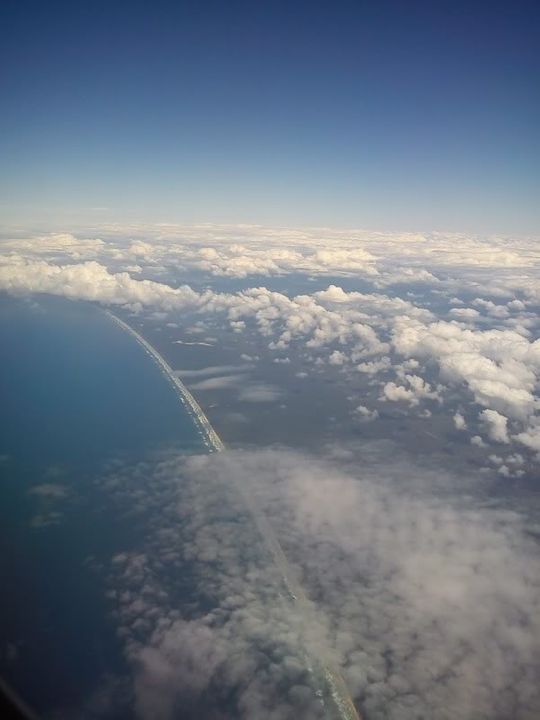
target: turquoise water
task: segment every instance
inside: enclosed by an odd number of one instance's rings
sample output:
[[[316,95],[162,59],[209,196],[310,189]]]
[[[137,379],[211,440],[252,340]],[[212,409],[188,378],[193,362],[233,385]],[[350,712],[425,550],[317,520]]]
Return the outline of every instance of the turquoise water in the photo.
[[[138,343],[94,305],[41,297],[33,301],[0,297],[0,525],[1,529],[0,584],[3,589],[0,622],[0,674],[40,715],[51,715],[67,707],[77,716],[96,688],[124,672],[124,660],[106,598],[103,569],[114,553],[136,548],[140,542],[128,516],[122,517],[110,504],[98,479],[117,463],[137,463],[172,447],[183,452],[205,452],[204,445],[191,420],[163,375]]]

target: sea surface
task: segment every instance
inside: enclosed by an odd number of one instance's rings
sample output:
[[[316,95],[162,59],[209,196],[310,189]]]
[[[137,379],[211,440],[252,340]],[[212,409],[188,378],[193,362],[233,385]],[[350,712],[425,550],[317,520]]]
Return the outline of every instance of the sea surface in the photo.
[[[134,338],[119,328],[100,308],[89,304],[48,297],[25,299],[0,296],[0,529],[1,536],[0,571],[2,602],[0,617],[0,676],[39,716],[99,716],[99,698],[94,691],[112,678],[122,676],[125,662],[106,594],[104,567],[115,553],[133,550],[139,542],[136,527],[111,504],[98,479],[118,464],[142,462],[170,447],[187,454],[207,451],[193,422],[157,366]]]

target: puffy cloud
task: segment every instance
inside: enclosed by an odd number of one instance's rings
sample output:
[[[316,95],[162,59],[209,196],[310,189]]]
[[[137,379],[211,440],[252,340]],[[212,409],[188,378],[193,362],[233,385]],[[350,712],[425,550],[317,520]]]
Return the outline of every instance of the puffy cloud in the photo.
[[[489,437],[496,442],[505,443],[510,442],[507,427],[508,419],[503,415],[494,410],[486,409],[479,414],[482,421],[486,426]]]
[[[189,264],[214,275],[242,278],[252,275],[273,275],[294,272],[300,272],[308,274],[361,274],[372,275],[376,273],[374,265],[375,257],[368,251],[358,248],[331,248],[318,250],[309,246],[296,245],[293,249],[284,248],[281,239],[278,248],[253,242],[247,243],[220,244],[216,247],[205,247],[195,251],[187,260]]]
[[[368,375],[374,375],[380,372],[387,370],[391,367],[391,362],[389,357],[383,357],[377,360],[363,362],[356,365],[356,370],[361,373],[364,373]]]
[[[60,233],[3,240],[3,246],[7,251],[41,253],[63,250],[70,252],[105,253],[117,258],[150,257],[169,263],[174,261],[188,267],[195,267],[214,274],[241,277],[251,274],[293,272],[322,272],[352,274],[372,273],[374,267],[382,265],[389,282],[418,282],[431,277],[425,267],[460,270],[469,267],[479,270],[486,268],[505,270],[529,268],[538,264],[534,249],[534,239],[468,236],[457,233],[392,233],[324,228],[276,228],[253,225],[174,225],[170,224],[148,225],[102,225],[97,231],[104,240],[87,239],[68,233]]]
[[[364,422],[369,422],[375,420],[379,417],[379,412],[375,409],[370,409],[365,406],[359,405],[354,411],[356,418]]]
[[[477,310],[470,308],[452,308],[449,314],[459,319],[470,320],[474,320],[478,318],[480,314]]]
[[[383,398],[393,402],[406,401],[411,403],[409,404],[418,404],[418,400],[415,396],[414,391],[403,386],[399,386],[392,382],[387,382],[383,388]]]
[[[378,455],[374,467],[362,457],[362,474],[292,452],[228,454],[182,463],[175,459],[140,469],[138,486],[126,481],[122,506],[144,521],[145,553],[129,553],[113,562],[120,633],[135,671],[138,715],[166,720],[188,706],[195,716],[221,717],[213,699],[227,693],[239,717],[317,717],[322,708],[306,665],[306,656],[329,658],[342,671],[366,717],[393,720],[421,717],[533,718],[538,716],[538,554],[521,530],[519,518],[403,489],[403,474],[424,472]],[[383,398],[417,404],[423,399],[439,400],[436,373],[453,388],[467,387],[483,410],[480,416],[492,439],[508,442],[508,417],[517,443],[540,453],[536,390],[540,373],[540,340],[533,340],[537,325],[534,303],[540,301],[534,241],[427,234],[202,226],[104,228],[103,240],[81,239],[69,234],[2,241],[0,288],[13,293],[48,293],[126,307],[182,316],[186,311],[220,316],[236,331],[260,333],[272,350],[298,349],[313,361],[328,362],[369,375],[394,372],[397,377],[383,385]],[[296,603],[275,559],[280,555],[261,540],[261,516],[250,513],[245,494],[262,506],[316,606]],[[282,396],[276,387],[247,381],[242,368],[226,367],[190,375],[201,390],[227,385],[238,387],[244,402],[270,402]],[[233,291],[231,278],[288,275],[327,276],[329,287],[294,295],[259,286]],[[436,318],[447,313],[445,299],[463,291],[468,307],[453,308],[448,317],[497,323],[497,329],[481,330]],[[176,281],[188,275],[201,287],[215,276],[228,291],[195,290]],[[516,476],[522,463],[509,456],[496,465],[500,474]],[[175,591],[188,576],[196,590],[186,606]],[[361,404],[353,414],[355,421],[376,420],[377,411]],[[407,284],[407,300],[375,290]],[[456,428],[465,429],[463,414],[454,414]],[[207,333],[207,325],[195,324],[191,330]],[[53,513],[37,522],[58,522]],[[480,434],[470,441],[483,447]],[[461,479],[450,476],[448,488]]]
[[[155,306],[168,310],[178,309],[197,305],[200,297],[187,286],[176,288],[160,283],[148,280],[133,280],[127,272],[111,273],[102,265],[94,261],[70,265],[56,265],[43,261],[22,261],[0,266],[0,288],[10,293],[49,293],[69,298],[96,301],[104,304],[123,305],[135,308],[143,306]]]
[[[341,351],[335,350],[330,355],[328,361],[330,365],[342,365],[346,362],[347,358],[345,354]]]
[[[148,553],[122,557],[112,567],[122,635],[136,674],[137,707],[140,717],[172,718],[180,707],[190,706],[195,714],[219,717],[219,699],[228,697],[228,713],[239,717],[304,718],[321,716],[316,691],[319,676],[306,670],[310,658],[321,658],[338,666],[366,720],[463,717],[534,720],[540,706],[538,669],[540,656],[540,571],[537,548],[524,532],[522,518],[507,511],[488,510],[460,491],[463,479],[439,468],[429,472],[387,449],[365,448],[360,461],[353,457],[347,466],[289,451],[228,452],[180,461],[173,457],[143,469],[117,471],[111,484],[123,507],[135,503],[148,525]],[[179,574],[192,582],[203,602],[178,605],[173,590]],[[300,592],[293,577],[300,577],[311,602],[293,598]],[[431,490],[435,477],[442,490],[440,497]],[[289,561],[284,560],[274,538],[278,538]]]
[[[240,228],[241,242],[230,242],[232,227],[210,243],[211,228],[193,228],[189,237],[174,241],[174,229],[162,228],[159,239],[134,238],[133,242],[107,241],[83,242],[86,254],[95,252],[106,264],[92,260],[77,263],[78,241],[73,237],[52,239],[41,254],[38,241],[9,244],[0,265],[0,288],[13,293],[49,293],[127,307],[135,311],[146,309],[177,316],[186,311],[208,316],[219,315],[230,327],[246,336],[255,331],[267,339],[270,351],[287,352],[293,346],[313,361],[355,368],[366,375],[387,372],[382,398],[417,404],[420,398],[438,398],[438,390],[431,389],[433,366],[439,367],[440,379],[456,388],[466,385],[478,404],[522,424],[514,436],[531,447],[535,434],[526,435],[539,404],[535,391],[540,375],[540,340],[534,340],[535,313],[523,314],[526,302],[515,299],[505,306],[478,297],[472,302],[500,322],[497,329],[474,329],[462,323],[438,320],[435,311],[406,299],[377,292],[349,291],[335,284],[308,294],[290,295],[263,287],[252,287],[235,292],[197,291],[188,286],[132,277],[128,272],[110,269],[115,263],[123,266],[134,256],[148,269],[170,260],[171,254],[189,265],[192,252],[213,263],[224,250],[238,258],[254,253],[266,253],[260,239],[270,238],[270,249],[284,261],[297,262],[296,252],[303,258],[296,271],[316,273],[301,263],[309,256],[328,269],[332,252],[342,258],[361,258],[343,234],[337,234],[349,255],[338,245],[328,250],[322,239],[307,233],[274,232],[266,235],[255,228],[252,240],[246,237],[252,229]],[[443,260],[442,237],[408,237],[395,245],[406,259],[417,264],[418,251]],[[506,268],[499,281],[507,288],[522,282],[522,296],[535,294],[530,255],[524,254],[529,275],[509,274]],[[71,262],[62,265],[36,257],[57,258],[49,252],[64,247]],[[418,366],[395,366],[395,353]],[[378,280],[385,276],[384,259],[378,255]],[[479,312],[470,308],[455,308],[450,312],[471,315]],[[375,243],[369,240],[362,249],[375,257]],[[414,370],[414,381],[404,377],[401,370]],[[513,301],[512,311],[522,313],[519,317],[505,317]],[[470,273],[467,283],[479,283]],[[508,258],[506,250],[500,252],[499,258]],[[468,248],[475,246],[462,238]],[[391,240],[379,238],[383,245]],[[394,371],[398,378],[387,377]]]
[[[321,348],[335,343],[351,345],[351,357],[355,360],[384,351],[388,348],[369,324],[360,320],[369,320],[370,315],[360,311],[357,306],[370,302],[370,312],[379,320],[388,319],[392,313],[407,312],[422,317],[426,314],[405,301],[378,296],[364,296],[358,293],[349,293],[346,307],[337,312],[325,302],[335,289],[332,285],[327,293],[316,293],[312,296],[300,295],[291,299],[285,295],[262,288],[253,288],[237,293],[196,292],[186,285],[176,288],[155,281],[133,279],[126,272],[112,273],[104,266],[94,261],[70,265],[56,265],[42,261],[22,261],[0,266],[0,288],[13,293],[49,293],[71,298],[96,301],[105,304],[124,305],[130,308],[155,307],[168,312],[176,312],[187,309],[210,313],[225,313],[232,324],[251,317],[263,335],[278,334],[272,346],[281,350],[298,338],[305,340],[308,347]]]
[[[421,399],[440,399],[438,392],[432,390],[431,386],[420,377],[415,375],[405,374],[403,378],[408,384],[408,387],[397,385],[393,382],[386,383],[383,388],[383,399],[395,402],[406,401],[411,405],[418,405]]]
[[[467,384],[479,404],[517,419],[526,420],[538,405],[538,401],[534,394],[536,379],[540,374],[540,340],[531,342],[513,330],[477,330],[465,329],[456,324],[442,321],[426,324],[406,318],[398,318],[393,333],[393,344],[397,352],[408,357],[436,360],[440,366],[441,377],[447,381]]]
[[[495,318],[506,319],[509,315],[509,311],[507,307],[503,305],[497,305],[491,301],[480,298],[476,298],[473,302],[473,304],[484,309],[487,314]],[[517,309],[524,309],[523,303],[513,306]]]
[[[470,442],[471,444],[482,448],[486,446],[481,436],[477,435],[475,435],[471,437]]]
[[[115,271],[139,264],[158,272],[168,269],[185,275],[196,272],[219,277],[238,278],[292,274],[360,277],[378,289],[390,286],[415,285],[437,288],[441,291],[466,287],[477,294],[486,284],[480,277],[489,269],[490,295],[513,296],[518,292],[536,301],[540,299],[537,282],[531,276],[538,267],[535,239],[469,236],[453,233],[390,233],[322,228],[274,228],[251,225],[109,225],[104,224],[79,236],[69,233],[54,233],[0,240],[0,249],[4,254],[34,260],[38,258],[72,262],[87,259],[104,263]],[[504,309],[494,310],[485,306],[486,313],[503,318]]]
[[[531,449],[540,453],[540,423],[537,417],[535,418],[532,425],[524,431],[514,436],[516,440]]]
[[[454,424],[457,430],[463,430],[467,429],[467,425],[466,421],[464,417],[461,413],[455,413],[453,417]]]
[[[167,720],[175,715],[175,705],[179,696],[188,701],[196,698],[207,689],[213,674],[219,665],[227,660],[227,649],[204,620],[186,621],[180,619],[172,622],[161,634],[158,647],[149,646],[141,648],[136,657],[138,668],[135,680],[135,710],[139,717],[160,720]]]
[[[52,233],[20,238],[6,239],[0,240],[0,249],[7,255],[16,257],[22,255],[33,257],[46,257],[62,259],[78,260],[95,258],[107,252],[107,244],[99,238],[85,238],[77,237],[71,233],[63,233]]]
[[[321,717],[321,699],[315,694],[323,676],[314,677],[312,669],[322,655],[330,652],[324,638],[326,624],[306,598],[299,609],[292,590],[293,579],[284,580],[283,559],[261,537],[264,519],[250,511],[249,500],[235,480],[231,486],[209,478],[199,486],[196,473],[205,467],[206,457],[195,457],[183,462],[175,458],[153,467],[148,465],[120,471],[108,480],[122,506],[135,516],[139,508],[145,519],[146,552],[113,557],[111,597],[116,601],[120,635],[124,639],[126,655],[135,672],[136,709],[140,718],[158,717],[164,720],[177,715],[180,709],[191,708],[194,717],[224,717],[222,700],[226,697],[227,716],[284,718]],[[183,593],[177,594],[177,580],[181,574]],[[192,587],[187,604],[185,594],[189,582]]]

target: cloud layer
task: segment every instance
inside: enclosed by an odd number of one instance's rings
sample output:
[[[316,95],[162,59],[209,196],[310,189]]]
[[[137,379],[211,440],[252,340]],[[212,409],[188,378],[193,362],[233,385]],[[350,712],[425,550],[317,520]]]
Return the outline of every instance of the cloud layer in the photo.
[[[539,569],[536,549],[520,516],[470,498],[478,479],[418,467],[392,447],[371,450],[365,444],[359,452],[334,447],[331,457],[317,458],[290,451],[229,452],[206,458],[169,457],[157,463],[115,470],[105,483],[123,511],[139,524],[145,546],[112,559],[110,581],[120,635],[133,670],[136,711],[141,719],[169,720],[181,710],[183,717],[314,718],[326,714],[316,657],[339,669],[366,719],[407,720],[418,717],[531,720],[539,715]],[[540,262],[534,239],[480,238],[440,234],[395,234],[244,226],[106,227],[80,238],[68,233],[2,240],[0,247],[0,289],[13,294],[45,293],[100,303],[186,333],[187,340],[171,336],[170,342],[216,349],[229,336],[228,358],[211,355],[214,365],[182,373],[195,392],[237,397],[249,411],[250,403],[268,403],[264,410],[291,402],[279,378],[305,378],[324,369],[326,379],[362,389],[351,394],[349,423],[363,432],[384,432],[385,417],[447,415],[454,442],[469,440],[497,479],[522,479],[540,453]],[[298,603],[266,538],[253,504],[264,513],[310,600]],[[52,485],[45,487],[38,499],[60,497]]]
[[[413,465],[404,456],[389,464],[387,451],[366,448],[361,475],[331,459],[316,458],[289,451],[230,452],[182,461],[172,457],[153,468],[138,468],[139,485],[127,469],[113,483],[123,502],[139,507],[150,527],[148,552],[114,558],[120,624],[135,671],[138,716],[169,719],[180,706],[221,718],[225,705],[240,717],[284,718],[317,717],[324,715],[314,676],[306,669],[310,656],[330,658],[340,669],[365,719],[405,720],[419,717],[533,720],[540,707],[538,667],[540,658],[540,570],[536,545],[527,539],[520,517],[507,511],[482,508],[481,504],[447,494],[460,480],[449,474],[436,477],[442,495],[429,490],[433,472]],[[243,498],[246,493],[267,517],[312,602],[304,610],[288,596],[274,558]],[[188,572],[197,587],[197,602],[174,606],[175,575]]]
[[[375,379],[380,375],[380,399],[415,407],[432,400],[444,406],[445,388],[465,389],[479,406],[475,432],[485,434],[484,440],[498,442],[516,442],[535,452],[538,446],[538,413],[540,406],[537,391],[540,375],[540,347],[538,315],[524,308],[537,308],[529,280],[522,290],[523,301],[506,291],[506,303],[498,303],[477,298],[473,301],[477,308],[434,308],[434,301],[406,292],[404,297],[386,294],[374,286],[372,292],[347,291],[337,284],[329,284],[326,289],[295,295],[259,287],[228,292],[206,289],[197,291],[185,284],[176,286],[152,279],[139,279],[128,272],[116,272],[95,260],[60,265],[49,261],[22,256],[13,252],[4,256],[0,269],[0,288],[12,293],[48,293],[124,307],[134,312],[148,310],[161,311],[175,321],[187,313],[218,318],[222,326],[244,335],[254,332],[267,339],[268,351],[278,353],[292,348],[311,361],[358,371]],[[494,431],[493,413],[497,413],[506,431]],[[200,381],[201,388],[216,386],[218,378]],[[62,235],[60,248],[72,247]],[[259,398],[271,396],[261,388]],[[402,252],[406,257],[408,245],[402,243]],[[438,372],[434,385],[433,368]],[[458,302],[457,297],[445,302]],[[44,247],[50,252],[50,242]]]

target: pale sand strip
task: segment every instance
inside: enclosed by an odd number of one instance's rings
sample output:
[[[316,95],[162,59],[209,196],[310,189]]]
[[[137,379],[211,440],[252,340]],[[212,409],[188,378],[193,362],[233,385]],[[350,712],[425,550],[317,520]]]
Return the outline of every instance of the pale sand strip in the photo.
[[[166,361],[136,330],[109,311],[105,311],[109,317],[123,329],[131,334],[154,360],[174,387],[183,403],[193,418],[209,450],[213,452],[225,450],[225,446],[213,428],[202,409],[188,389],[176,375]],[[331,667],[331,663],[323,659],[307,658],[313,672],[324,686],[321,697],[330,718],[341,720],[361,720],[340,673]],[[292,601],[301,609],[307,609],[310,602],[292,572],[285,555],[266,518],[258,509],[252,497],[241,484],[237,482],[237,487],[252,515],[281,575]]]

